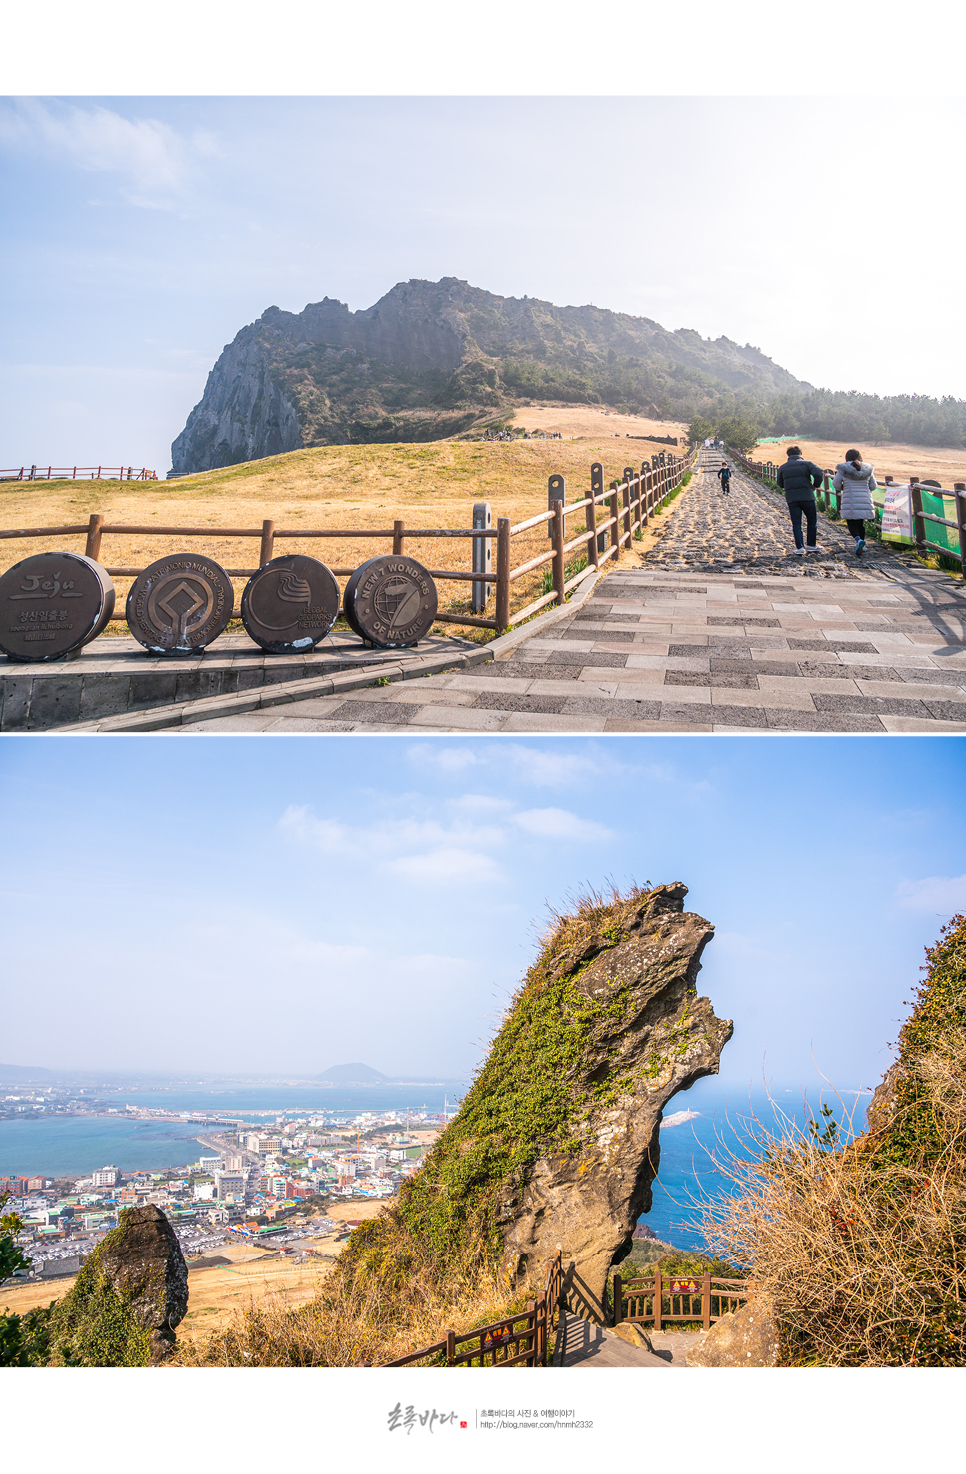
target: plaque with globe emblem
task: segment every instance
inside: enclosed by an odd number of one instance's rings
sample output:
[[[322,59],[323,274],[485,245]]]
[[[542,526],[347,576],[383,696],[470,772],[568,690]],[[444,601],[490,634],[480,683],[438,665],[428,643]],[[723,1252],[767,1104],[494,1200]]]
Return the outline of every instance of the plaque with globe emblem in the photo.
[[[402,648],[414,645],[428,633],[437,614],[438,600],[436,586],[429,572],[415,560],[403,555],[390,554],[378,556],[362,564],[348,580],[343,603],[347,622],[360,637],[381,648]]]
[[[340,602],[339,586],[333,574],[321,561],[305,555],[292,555],[271,560],[254,574],[243,591],[240,610],[245,629],[251,638],[267,652],[275,654],[297,654],[311,649],[329,633],[339,612]]]
[[[0,651],[13,660],[25,662],[50,661],[70,656],[102,632],[115,611],[115,588],[105,568],[93,559],[71,552],[45,552],[25,558],[0,576]]]
[[[157,560],[135,578],[127,597],[126,616],[132,635],[153,654],[197,654],[221,634],[228,625],[234,606],[234,593],[230,577],[217,563],[200,555],[176,553]]]

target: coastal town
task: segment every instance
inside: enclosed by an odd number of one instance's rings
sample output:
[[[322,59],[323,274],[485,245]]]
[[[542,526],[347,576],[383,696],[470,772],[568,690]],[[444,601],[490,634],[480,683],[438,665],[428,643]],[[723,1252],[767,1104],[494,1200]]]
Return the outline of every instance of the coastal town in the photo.
[[[78,1177],[52,1177],[41,1172],[0,1176],[0,1197],[7,1195],[6,1212],[16,1212],[23,1226],[16,1242],[32,1262],[18,1277],[26,1281],[72,1275],[116,1223],[123,1208],[155,1204],[172,1224],[188,1261],[230,1243],[270,1244],[274,1250],[305,1256],[316,1252],[321,1241],[346,1235],[354,1222],[335,1209],[355,1200],[361,1205],[392,1198],[439,1134],[445,1118],[432,1112],[363,1112],[336,1122],[324,1115],[277,1116],[270,1125],[256,1126],[195,1113],[208,1128],[196,1138],[203,1149],[196,1161],[159,1171],[124,1171],[109,1163]],[[128,1108],[123,1113],[154,1119],[190,1119],[192,1114]],[[4,1106],[36,1104],[7,1098]]]

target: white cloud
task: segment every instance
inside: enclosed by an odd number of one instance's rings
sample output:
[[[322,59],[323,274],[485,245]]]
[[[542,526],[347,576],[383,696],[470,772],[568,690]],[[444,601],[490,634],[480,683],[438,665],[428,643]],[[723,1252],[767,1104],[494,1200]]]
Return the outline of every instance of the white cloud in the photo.
[[[307,806],[288,805],[278,822],[278,827],[282,834],[298,842],[309,845],[326,853],[340,853],[349,833],[347,827],[333,820],[320,819],[309,811]]]
[[[58,102],[27,99],[9,103],[0,109],[0,146],[12,152],[39,153],[51,159],[60,159],[85,172],[117,174],[127,180],[122,190],[128,203],[145,208],[167,208],[182,195],[202,160],[216,154],[212,137],[199,132],[187,137],[167,124],[152,118],[129,118],[99,105],[80,106]]]
[[[385,868],[404,878],[421,882],[491,882],[502,878],[502,871],[492,858],[477,851],[455,848],[442,848],[425,854],[401,857],[387,862]]]
[[[896,888],[896,900],[905,909],[948,916],[966,910],[966,874],[958,877],[930,877],[915,881],[903,881]]]
[[[700,1112],[685,1110],[681,1110],[664,1118],[661,1123],[661,1129],[678,1126],[696,1118],[702,1114]]]
[[[563,839],[594,842],[601,842],[613,838],[613,832],[593,821],[582,820],[572,812],[558,808],[549,808],[525,810],[513,816],[512,821],[528,833],[543,838]]]

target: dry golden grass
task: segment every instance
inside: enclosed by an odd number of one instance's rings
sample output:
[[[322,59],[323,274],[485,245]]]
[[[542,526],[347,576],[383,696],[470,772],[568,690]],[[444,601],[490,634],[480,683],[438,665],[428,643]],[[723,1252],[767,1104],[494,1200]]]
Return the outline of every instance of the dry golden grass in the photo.
[[[470,528],[474,501],[489,500],[493,517],[522,521],[546,508],[548,476],[564,474],[569,502],[581,499],[589,488],[590,464],[601,461],[606,483],[620,477],[626,464],[638,466],[660,447],[622,439],[586,438],[566,441],[464,442],[328,447],[300,451],[169,482],[148,483],[88,482],[0,483],[0,525],[2,529],[86,524],[92,511],[102,513],[109,524],[246,528],[259,529],[264,518],[273,519],[279,528],[390,529],[397,518],[412,528]],[[181,539],[176,535],[105,535],[100,560],[109,566],[143,567],[162,555],[187,549],[210,556],[226,568],[254,568],[258,555],[258,540],[223,539],[214,530],[210,536]],[[275,554],[305,552],[334,567],[353,567],[369,557],[392,550],[390,541],[373,538],[281,539]],[[470,569],[472,544],[466,540],[408,541],[406,551],[430,568]],[[0,541],[0,571],[52,543],[40,539]],[[512,540],[512,564],[519,565],[550,546],[539,527]],[[444,582],[438,586],[442,611],[467,612],[470,586]],[[513,584],[511,609],[519,608],[538,595],[540,569]],[[84,552],[84,534],[56,536],[53,547]],[[115,580],[121,611],[131,580],[119,575]],[[236,606],[246,578],[235,578]],[[568,538],[580,529],[568,526]],[[572,520],[583,525],[583,512]]]
[[[331,1261],[316,1257],[300,1262],[273,1254],[257,1254],[237,1258],[232,1265],[189,1270],[189,1307],[185,1319],[178,1328],[178,1338],[197,1339],[229,1325],[237,1312],[246,1310],[252,1305],[272,1304],[290,1311],[315,1299],[337,1251],[334,1238],[330,1241],[318,1240],[319,1247],[329,1241]],[[224,1249],[217,1249],[216,1254],[229,1257]]]
[[[966,1275],[963,1234],[966,1227],[966,1037],[961,1035],[917,1063],[921,1089],[917,1110],[926,1102],[943,1129],[944,1150],[928,1169],[885,1161],[875,1150],[875,1137],[864,1136],[842,1151],[804,1134],[788,1123],[774,1132],[758,1124],[752,1132],[750,1162],[730,1156],[717,1164],[733,1181],[736,1196],[704,1211],[707,1242],[737,1262],[750,1265],[760,1292],[774,1299],[785,1361],[805,1365],[866,1365],[963,1364]]]
[[[634,436],[676,437],[683,442],[678,448],[679,454],[687,435],[687,426],[684,422],[658,420],[587,405],[563,405],[534,402],[535,403],[516,407],[512,421],[513,426],[547,433],[560,432],[565,438],[608,438]],[[639,442],[640,459],[662,448],[658,443],[651,446]]]
[[[751,458],[783,464],[788,446],[798,444],[805,456],[823,468],[832,469],[845,458],[845,452],[852,447],[863,452],[864,459],[874,465],[877,479],[881,485],[886,475],[890,475],[898,482],[907,482],[910,475],[939,481],[943,487],[951,489],[955,481],[966,481],[966,451],[946,448],[934,448],[887,442],[876,445],[854,440],[848,443],[791,437],[778,443],[760,445],[751,454]]]
[[[411,1236],[397,1213],[386,1209],[392,1234],[390,1252],[377,1262],[363,1252],[361,1263],[351,1243],[309,1301],[294,1309],[279,1296],[268,1295],[246,1307],[238,1306],[225,1325],[214,1325],[208,1334],[179,1339],[177,1363],[188,1366],[338,1366],[379,1365],[436,1342],[450,1327],[460,1333],[520,1310],[522,1297],[512,1297],[505,1285],[479,1262],[440,1261],[425,1245]]]

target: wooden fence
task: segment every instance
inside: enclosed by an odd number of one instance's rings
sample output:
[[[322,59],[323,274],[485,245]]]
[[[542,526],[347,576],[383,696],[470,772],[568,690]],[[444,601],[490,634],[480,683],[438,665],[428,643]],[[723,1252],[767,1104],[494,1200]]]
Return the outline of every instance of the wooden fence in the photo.
[[[488,538],[496,543],[496,569],[490,572],[429,568],[432,578],[495,586],[495,610],[492,618],[440,612],[437,621],[505,631],[552,603],[563,605],[569,592],[611,559],[615,560],[656,511],[677,491],[697,456],[694,448],[681,458],[661,453],[636,471],[631,466],[605,490],[601,463],[591,465],[591,487],[585,498],[567,505],[564,477],[551,475],[548,484],[548,510],[512,526],[508,518],[498,518],[496,528],[440,529],[409,527],[397,519],[391,529],[287,529],[266,518],[260,528],[238,528],[108,524],[101,513],[92,513],[87,524],[0,531],[0,539],[47,538],[86,534],[85,555],[100,562],[102,537],[114,535],[259,539],[258,567],[226,568],[229,577],[249,577],[278,553],[275,544],[280,539],[362,538],[391,541],[391,553],[402,555],[408,543],[426,540],[474,539],[476,567],[487,566],[482,552]],[[520,578],[549,564],[552,568],[552,591],[510,614],[512,587]],[[512,540],[542,524],[547,526],[553,548],[512,567]],[[566,578],[567,555],[577,550],[586,554],[587,566]],[[583,524],[576,536],[567,537],[567,518],[583,511]],[[140,567],[106,566],[111,576],[138,576]],[[334,576],[352,576],[356,566],[331,566]]]
[[[0,481],[72,480],[81,479],[101,480],[158,481],[156,471],[145,468],[125,467],[78,467],[55,468],[51,466],[45,468],[35,465],[16,468],[0,469]]]
[[[966,580],[966,482],[955,482],[952,491],[923,483],[919,477],[909,477],[914,527],[914,536],[917,554],[924,558],[930,552],[958,560],[964,580]],[[777,466],[770,462],[752,461],[728,446],[727,454],[749,474],[760,480],[777,486]],[[832,484],[833,471],[825,468],[823,486],[816,491],[816,500],[821,508],[837,518],[841,516],[841,495]],[[923,510],[923,490],[939,497],[946,496],[955,499],[956,521]],[[929,539],[927,525],[939,525],[958,532],[960,552]],[[884,485],[889,486],[895,483],[893,475],[884,475]]]
[[[563,1293],[563,1275],[561,1254],[559,1250],[549,1266],[543,1291],[537,1299],[528,1302],[525,1310],[461,1334],[448,1329],[437,1342],[382,1365],[389,1367],[404,1367],[423,1361],[431,1365],[493,1367],[525,1366],[542,1367],[547,1365],[551,1333],[556,1325]]]
[[[612,1295],[612,1322],[615,1326],[623,1321],[650,1325],[659,1333],[665,1324],[698,1323],[706,1330],[715,1321],[737,1309],[750,1298],[753,1287],[752,1280],[721,1278],[707,1273],[695,1277],[664,1275],[656,1271],[654,1275],[625,1281],[619,1273],[614,1275]]]

